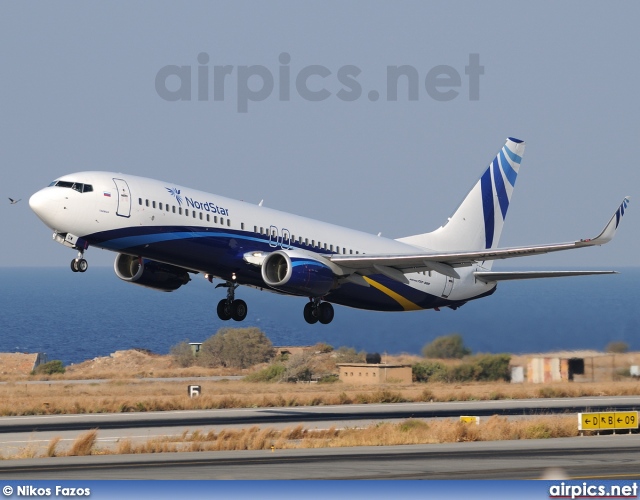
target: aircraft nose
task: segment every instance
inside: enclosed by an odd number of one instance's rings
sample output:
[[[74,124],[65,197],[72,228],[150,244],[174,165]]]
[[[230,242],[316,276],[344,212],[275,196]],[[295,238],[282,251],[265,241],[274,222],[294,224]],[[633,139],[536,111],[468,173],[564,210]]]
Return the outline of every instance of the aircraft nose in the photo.
[[[51,193],[45,188],[33,194],[29,200],[29,206],[38,217],[46,224],[51,227],[52,220],[57,210],[57,202],[51,197]]]
[[[32,195],[29,200],[29,205],[32,210],[38,215],[44,211],[46,203],[46,196],[43,192],[43,190],[40,190]]]

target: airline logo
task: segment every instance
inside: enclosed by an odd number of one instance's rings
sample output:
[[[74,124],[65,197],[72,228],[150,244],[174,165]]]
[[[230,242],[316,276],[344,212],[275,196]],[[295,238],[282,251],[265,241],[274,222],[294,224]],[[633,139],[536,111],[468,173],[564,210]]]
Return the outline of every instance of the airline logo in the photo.
[[[186,206],[193,208],[197,210],[202,210],[216,214],[224,215],[229,217],[229,210],[225,208],[218,206],[212,202],[201,202],[185,196],[184,201],[186,202]],[[181,190],[176,188],[172,188],[164,187],[176,200],[181,207],[183,199],[181,194]]]
[[[629,201],[629,197],[625,197],[625,198],[620,206],[616,212],[616,228],[617,230],[620,220],[624,214],[625,210],[627,207]]]
[[[483,209],[485,226],[485,241],[487,249],[492,248],[495,230],[494,192],[498,199],[501,217],[503,221],[506,217],[511,195],[517,178],[519,168],[522,158],[513,152],[505,145],[498,154],[480,179],[481,187]]]
[[[165,188],[169,193],[169,194],[175,198],[179,206],[181,206],[182,202],[182,198],[180,194],[180,190],[176,188]]]
[[[229,216],[229,211],[225,208],[217,206],[214,202],[200,202],[187,197],[185,197],[186,205],[198,210],[202,210],[213,213],[222,215]]]

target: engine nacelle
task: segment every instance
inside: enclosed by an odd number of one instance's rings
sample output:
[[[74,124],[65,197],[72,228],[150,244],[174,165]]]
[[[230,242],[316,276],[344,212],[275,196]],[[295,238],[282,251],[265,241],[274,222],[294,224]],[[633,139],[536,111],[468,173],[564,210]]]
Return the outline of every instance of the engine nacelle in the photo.
[[[326,295],[336,284],[336,276],[328,265],[306,254],[290,251],[278,250],[267,255],[262,264],[261,272],[264,282],[273,288],[281,291],[298,295],[313,297],[320,297]]]
[[[187,271],[178,267],[124,254],[118,254],[114,263],[114,269],[117,277],[127,282],[166,292],[177,290],[180,286],[184,285],[191,280]]]

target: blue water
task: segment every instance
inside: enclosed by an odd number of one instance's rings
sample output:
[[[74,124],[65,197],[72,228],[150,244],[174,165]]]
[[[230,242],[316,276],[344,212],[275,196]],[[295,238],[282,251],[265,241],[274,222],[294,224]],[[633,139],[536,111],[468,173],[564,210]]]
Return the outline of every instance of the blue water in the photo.
[[[219,321],[215,312],[216,303],[226,294],[196,274],[191,283],[172,293],[163,293],[126,283],[118,279],[111,268],[92,267],[84,275],[65,268],[0,268],[0,352],[46,352],[50,359],[60,359],[66,364],[79,362],[119,350],[139,347],[166,354],[172,346],[184,340],[203,341],[224,326],[256,326],[262,329],[275,345],[310,345],[322,341],[338,347],[343,345],[370,352],[419,353],[423,346],[438,336],[459,332],[473,352],[537,352],[563,349],[603,349],[609,341],[624,341],[634,350],[640,350],[640,308],[638,303],[640,268],[621,269],[619,275],[538,280],[501,283],[493,296],[470,302],[458,310],[426,311],[402,313],[379,313],[336,306],[335,320],[329,325],[307,325],[301,311],[307,299],[286,297],[242,287],[236,293],[249,304],[249,314],[243,323]]]

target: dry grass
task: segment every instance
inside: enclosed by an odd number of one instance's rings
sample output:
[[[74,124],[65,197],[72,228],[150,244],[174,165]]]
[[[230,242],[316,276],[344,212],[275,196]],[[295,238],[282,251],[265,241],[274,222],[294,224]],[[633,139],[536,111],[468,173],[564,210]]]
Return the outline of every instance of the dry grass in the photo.
[[[601,383],[579,383],[559,382],[542,386],[533,384],[511,384],[503,382],[452,384],[445,383],[377,386],[359,386],[340,383],[328,384],[248,383],[240,381],[201,381],[202,395],[191,400],[187,395],[187,382],[162,382],[127,380],[122,379],[104,383],[31,385],[12,383],[0,386],[0,416],[84,413],[108,413],[204,409],[362,404],[422,401],[430,402],[560,397],[638,395],[640,390],[640,382],[636,380]]]
[[[510,420],[505,417],[494,416],[482,420],[479,425],[463,423],[455,420],[431,420],[409,419],[399,423],[382,422],[370,425],[365,428],[329,429],[307,429],[300,425],[280,430],[255,426],[244,429],[229,429],[218,432],[184,431],[181,436],[169,436],[151,439],[141,443],[134,443],[129,439],[122,440],[113,449],[96,449],[97,430],[86,432],[78,437],[67,452],[56,452],[56,446],[60,438],[53,438],[43,456],[79,456],[97,454],[135,454],[210,451],[263,450],[334,447],[382,446],[504,440],[541,439],[578,436],[576,416],[544,416],[518,420]],[[37,456],[36,447],[29,445],[10,458],[33,458]]]
[[[60,437],[55,437],[50,440],[50,441],[47,448],[46,455],[48,457],[53,457],[58,456],[57,447],[61,439]]]
[[[71,446],[70,450],[65,454],[68,456],[86,456],[92,454],[92,450],[96,441],[98,429],[93,429],[86,432],[78,437]]]

